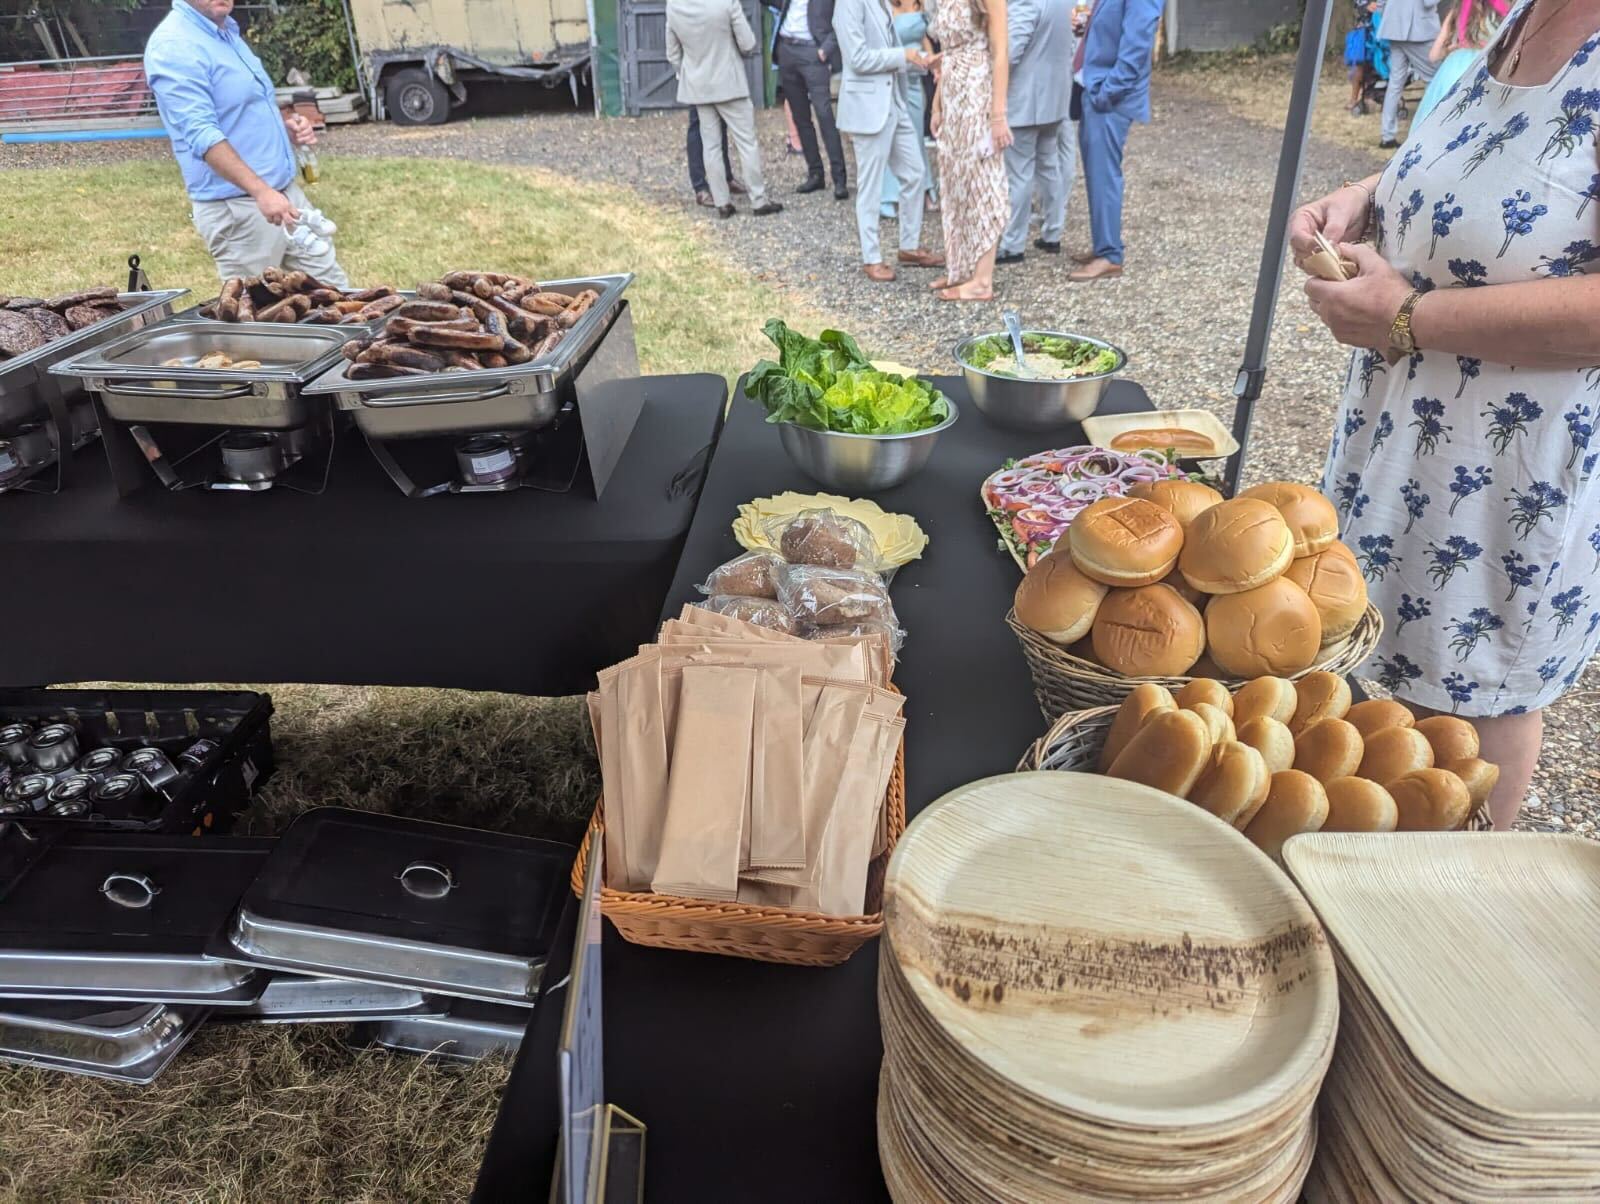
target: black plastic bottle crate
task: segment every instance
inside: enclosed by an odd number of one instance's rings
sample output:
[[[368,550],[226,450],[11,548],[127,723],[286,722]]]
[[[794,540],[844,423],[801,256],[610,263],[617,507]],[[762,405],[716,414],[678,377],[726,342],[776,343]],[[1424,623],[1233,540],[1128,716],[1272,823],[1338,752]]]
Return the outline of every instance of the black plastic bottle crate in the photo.
[[[109,744],[126,752],[142,746],[158,747],[172,759],[202,738],[218,744],[197,772],[186,773],[170,788],[171,798],[163,803],[158,797],[136,817],[119,818],[58,819],[44,816],[24,817],[15,822],[32,825],[67,825],[120,830],[203,833],[225,833],[275,768],[269,727],[273,708],[270,695],[244,691],[159,690],[69,690],[0,688],[0,727],[22,721],[37,727],[54,722],[72,722],[79,730],[81,751]]]

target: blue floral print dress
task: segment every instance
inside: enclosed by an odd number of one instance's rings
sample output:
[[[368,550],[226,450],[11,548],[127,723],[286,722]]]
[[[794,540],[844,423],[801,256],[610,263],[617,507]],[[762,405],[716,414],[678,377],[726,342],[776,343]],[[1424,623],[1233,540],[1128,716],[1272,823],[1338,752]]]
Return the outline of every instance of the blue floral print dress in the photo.
[[[1468,716],[1514,714],[1546,706],[1573,685],[1600,641],[1600,441],[1593,438],[1600,405],[1600,365],[1586,370],[1522,368],[1425,350],[1390,366],[1378,350],[1353,353],[1323,483],[1386,624],[1381,644],[1364,671],[1406,701]],[[1420,290],[1466,288],[1600,271],[1600,39],[1598,32],[1546,86],[1512,87],[1494,81],[1482,55],[1411,135],[1384,172],[1376,191],[1377,249]],[[1515,29],[1518,11],[1503,23],[1499,38]]]

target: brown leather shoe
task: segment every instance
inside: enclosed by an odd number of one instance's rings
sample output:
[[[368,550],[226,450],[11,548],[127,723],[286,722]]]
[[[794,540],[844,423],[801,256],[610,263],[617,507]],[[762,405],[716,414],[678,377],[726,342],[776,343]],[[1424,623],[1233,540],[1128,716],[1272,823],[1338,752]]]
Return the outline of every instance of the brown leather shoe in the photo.
[[[1095,258],[1068,275],[1069,282],[1078,283],[1093,282],[1116,278],[1123,274],[1123,266],[1102,258]]]
[[[894,269],[882,263],[863,264],[863,272],[872,281],[882,283],[895,281],[896,277]]]
[[[944,267],[946,262],[943,255],[919,248],[911,251],[900,250],[898,254],[898,262],[903,265],[927,268]]]

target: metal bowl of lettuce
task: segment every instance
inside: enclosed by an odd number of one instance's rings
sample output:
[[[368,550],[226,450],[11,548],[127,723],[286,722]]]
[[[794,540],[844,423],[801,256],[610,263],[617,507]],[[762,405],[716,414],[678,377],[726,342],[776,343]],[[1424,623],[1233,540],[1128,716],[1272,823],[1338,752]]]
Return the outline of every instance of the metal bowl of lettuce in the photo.
[[[763,329],[778,349],[779,360],[761,360],[744,381],[745,395],[764,406],[768,422],[777,426],[781,444],[801,471],[830,490],[848,494],[869,494],[897,487],[925,467],[941,434],[957,422],[957,406],[924,380],[876,369],[847,333],[825,330],[816,340],[800,334],[774,318]]]
[[[1023,331],[1024,367],[1018,368],[1010,337],[1004,331],[973,336],[956,345],[955,354],[976,408],[992,423],[1008,429],[1045,432],[1094,415],[1109,381],[1124,369],[1128,358],[1122,350],[1105,341],[1067,332]]]

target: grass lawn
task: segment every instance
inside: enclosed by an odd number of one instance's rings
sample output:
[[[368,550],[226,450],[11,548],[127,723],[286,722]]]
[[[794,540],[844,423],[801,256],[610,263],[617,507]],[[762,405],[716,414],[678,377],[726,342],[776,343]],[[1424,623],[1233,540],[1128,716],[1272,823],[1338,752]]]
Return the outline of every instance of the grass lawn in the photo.
[[[708,240],[680,214],[662,211],[626,190],[575,181],[536,169],[412,159],[329,158],[322,182],[309,192],[340,228],[335,240],[343,267],[358,286],[385,283],[405,288],[454,268],[485,268],[551,279],[628,270],[638,276],[630,291],[645,372],[711,371],[732,376],[751,366],[767,345],[759,329],[770,314],[805,320],[791,300],[723,263]],[[44,295],[90,285],[125,281],[127,255],[137,253],[155,285],[190,287],[196,300],[216,295],[216,270],[190,221],[188,205],[175,164],[159,160],[90,167],[0,171],[0,292]]]
[[[0,1065],[0,1201],[161,1201],[444,1200],[469,1193],[508,1070],[504,1060],[463,1067],[344,1047],[338,1028],[229,1026],[209,1024],[156,1085],[142,1089]],[[577,182],[536,170],[437,161],[333,159],[317,197],[340,228],[335,242],[353,281],[407,286],[451,268],[480,267],[552,278],[626,269],[638,274],[630,292],[645,371],[739,373],[763,353],[762,322],[773,313],[813,327],[821,322],[790,299],[728,267],[693,223],[622,190]],[[265,833],[311,805],[345,805],[540,835],[576,837],[598,790],[581,700],[520,698],[449,691],[272,685],[279,766],[251,826]],[[215,270],[192,226],[176,168],[166,162],[129,162],[112,166],[0,171],[0,292],[42,294],[125,279],[126,255],[137,252],[156,284],[188,286],[201,299],[215,292]]]

